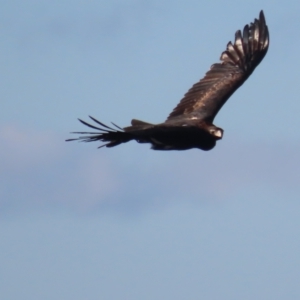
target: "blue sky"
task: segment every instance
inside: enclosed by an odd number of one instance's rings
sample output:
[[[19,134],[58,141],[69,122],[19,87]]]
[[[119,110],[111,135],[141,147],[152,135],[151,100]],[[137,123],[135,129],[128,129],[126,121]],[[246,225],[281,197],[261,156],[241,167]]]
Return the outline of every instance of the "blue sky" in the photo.
[[[2,106],[0,113],[0,237],[0,288],[3,299],[176,299],[296,299],[300,297],[299,278],[300,273],[299,242],[300,216],[299,188],[300,111],[298,78],[299,68],[299,3],[295,1],[211,1],[207,3],[196,1],[23,1],[2,1],[0,24],[0,78]],[[121,126],[127,126],[133,117],[155,123],[162,122],[192,85],[201,78],[213,63],[217,62],[228,41],[233,40],[235,31],[257,18],[260,9],[264,10],[270,33],[270,49],[264,60],[244,85],[234,94],[215,119],[215,124],[225,130],[224,137],[212,151],[159,152],[150,150],[149,146],[132,142],[112,149],[97,149],[98,144],[64,143],[70,132],[85,129],[77,120],[91,115],[106,123],[112,121]]]

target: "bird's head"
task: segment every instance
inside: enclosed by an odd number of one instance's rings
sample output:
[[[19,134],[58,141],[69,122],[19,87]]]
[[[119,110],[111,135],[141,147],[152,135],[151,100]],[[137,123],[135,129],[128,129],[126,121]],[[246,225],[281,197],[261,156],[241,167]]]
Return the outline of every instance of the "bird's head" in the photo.
[[[217,127],[213,125],[212,125],[208,127],[208,130],[211,135],[217,140],[222,139],[223,135],[223,131],[224,133],[223,129]]]

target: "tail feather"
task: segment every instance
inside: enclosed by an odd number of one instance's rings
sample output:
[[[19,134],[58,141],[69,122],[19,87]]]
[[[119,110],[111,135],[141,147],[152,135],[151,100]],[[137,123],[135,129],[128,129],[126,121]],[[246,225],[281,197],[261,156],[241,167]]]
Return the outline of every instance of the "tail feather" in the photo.
[[[94,122],[98,124],[103,127],[97,127],[84,121],[80,119],[78,119],[81,123],[93,129],[100,131],[100,133],[98,132],[71,132],[74,134],[83,134],[83,136],[79,136],[78,138],[67,139],[66,141],[74,141],[76,140],[84,142],[90,142],[99,141],[106,142],[105,144],[98,147],[99,148],[101,148],[105,146],[108,147],[113,147],[118,145],[122,143],[125,143],[133,139],[132,135],[126,132],[120,127],[119,126],[112,123],[117,129],[115,129],[104,124],[94,118],[90,116],[89,116]]]
[[[142,131],[146,129],[148,129],[154,127],[154,125],[153,124],[142,121],[136,119],[132,119],[131,124],[131,126],[125,127],[124,130],[125,132],[129,132],[133,133],[138,131]]]
[[[131,124],[133,126],[152,126],[153,124],[145,122],[140,120],[134,119],[132,119]]]

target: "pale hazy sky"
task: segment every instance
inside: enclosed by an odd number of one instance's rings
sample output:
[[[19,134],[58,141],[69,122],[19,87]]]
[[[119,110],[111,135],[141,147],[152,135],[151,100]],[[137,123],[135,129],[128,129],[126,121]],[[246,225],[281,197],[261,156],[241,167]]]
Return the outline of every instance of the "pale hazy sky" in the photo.
[[[300,219],[299,152],[300,148],[299,53],[300,1],[173,1],[68,1],[1,1],[0,20],[0,91],[2,107],[0,111],[0,247],[0,299],[46,300],[51,299],[151,300],[212,299],[238,300],[243,299],[300,299]],[[154,152],[148,146],[132,142],[112,149],[97,149],[98,143],[65,143],[70,131],[86,130],[75,118],[87,119],[91,115],[106,123],[112,121],[121,126],[128,126],[132,117],[155,123],[163,121],[190,87],[218,60],[228,41],[233,40],[235,31],[254,20],[262,9],[264,10],[270,33],[270,49],[264,60],[245,84],[237,91],[215,119],[215,124],[225,130],[224,137],[212,151]]]

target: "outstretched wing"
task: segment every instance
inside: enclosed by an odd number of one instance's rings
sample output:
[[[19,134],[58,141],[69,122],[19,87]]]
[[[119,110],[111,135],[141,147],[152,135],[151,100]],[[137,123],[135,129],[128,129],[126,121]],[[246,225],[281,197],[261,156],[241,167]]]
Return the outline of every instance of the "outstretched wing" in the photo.
[[[269,44],[269,34],[263,11],[259,13],[259,20],[255,19],[253,23],[245,26],[242,34],[240,30],[236,32],[234,45],[230,41],[227,45],[227,49],[222,53],[220,58],[221,62],[212,65],[210,70],[206,73],[205,77],[198,82],[186,93],[184,97],[170,115],[167,120],[184,115],[189,115],[190,118],[204,120],[212,122],[218,112],[230,96],[245,82],[264,57],[267,52]]]

